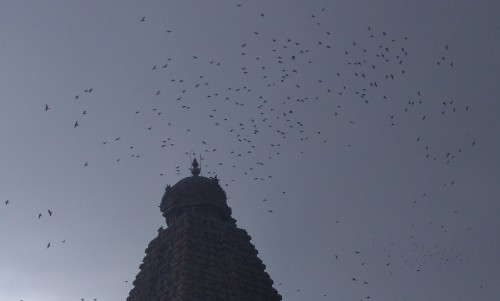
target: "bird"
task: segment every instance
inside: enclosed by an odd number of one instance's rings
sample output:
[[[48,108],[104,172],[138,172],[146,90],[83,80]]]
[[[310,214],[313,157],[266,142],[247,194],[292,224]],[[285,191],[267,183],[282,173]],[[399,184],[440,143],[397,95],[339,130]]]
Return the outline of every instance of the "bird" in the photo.
[[[140,20],[140,22],[145,22],[145,17],[142,17]],[[82,300],[83,300],[83,299],[82,298]]]
[[[49,108],[48,104],[46,104],[45,109],[45,111],[49,110]]]
[[[52,216],[53,211],[52,213],[52,211],[48,209],[49,216]]]
[[[5,205],[7,205],[11,202],[8,200],[7,200],[5,201]]]
[[[43,216],[41,215],[43,214],[39,213],[38,218],[39,219]]]
[[[47,248],[49,248],[51,244],[50,241],[47,246]]]
[[[74,128],[78,127],[79,125],[77,120],[74,125]]]

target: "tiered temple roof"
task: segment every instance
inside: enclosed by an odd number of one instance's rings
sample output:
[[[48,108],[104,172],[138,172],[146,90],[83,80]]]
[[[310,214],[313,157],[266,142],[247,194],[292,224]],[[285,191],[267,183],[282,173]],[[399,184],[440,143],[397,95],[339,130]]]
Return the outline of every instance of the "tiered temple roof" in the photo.
[[[191,170],[192,176],[183,179],[173,186],[167,186],[160,207],[168,225],[167,229],[159,228],[157,237],[151,241],[146,250],[146,255],[134,282],[134,287],[130,292],[127,301],[277,301],[283,299],[273,287],[273,282],[265,270],[265,266],[258,257],[258,252],[251,242],[251,238],[246,231],[236,226],[236,220],[231,217],[231,210],[227,204],[226,194],[220,186],[217,178],[207,178],[199,175],[201,170],[195,158]]]

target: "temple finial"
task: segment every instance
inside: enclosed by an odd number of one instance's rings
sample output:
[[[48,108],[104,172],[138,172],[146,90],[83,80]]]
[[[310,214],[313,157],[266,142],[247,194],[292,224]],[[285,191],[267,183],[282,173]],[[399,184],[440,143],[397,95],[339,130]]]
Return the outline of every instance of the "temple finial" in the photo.
[[[201,166],[200,168],[198,162],[196,158],[195,157],[192,163],[192,168],[190,168],[191,172],[193,176],[197,176],[199,175],[201,171]]]

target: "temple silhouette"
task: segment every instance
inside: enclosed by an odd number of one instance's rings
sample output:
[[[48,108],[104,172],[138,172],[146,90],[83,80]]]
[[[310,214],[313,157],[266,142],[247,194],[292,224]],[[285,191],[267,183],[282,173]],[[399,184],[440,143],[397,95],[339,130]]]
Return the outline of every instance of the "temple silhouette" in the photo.
[[[211,178],[200,176],[201,167],[194,158],[191,170],[192,176],[184,178],[172,186],[168,185],[161,201],[160,209],[168,225],[167,229],[159,228],[157,237],[152,240],[146,249],[146,253],[130,292],[127,301],[275,301],[283,299],[273,287],[273,282],[265,270],[265,266],[258,257],[258,252],[251,242],[251,238],[246,231],[237,227],[235,219],[230,216],[232,212],[227,203],[226,194],[220,186],[217,177]]]

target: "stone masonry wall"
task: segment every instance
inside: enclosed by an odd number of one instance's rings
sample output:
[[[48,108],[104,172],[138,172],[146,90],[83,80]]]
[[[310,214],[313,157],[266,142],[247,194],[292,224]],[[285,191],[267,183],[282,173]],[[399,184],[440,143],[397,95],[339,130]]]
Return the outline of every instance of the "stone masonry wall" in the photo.
[[[250,237],[245,230],[239,229],[232,223],[206,219],[190,214],[181,215],[168,229],[160,229],[157,237],[151,242],[146,250],[146,254],[127,301],[278,301],[282,298],[272,286],[273,282],[265,270],[265,266],[257,256],[258,252],[250,241]]]

